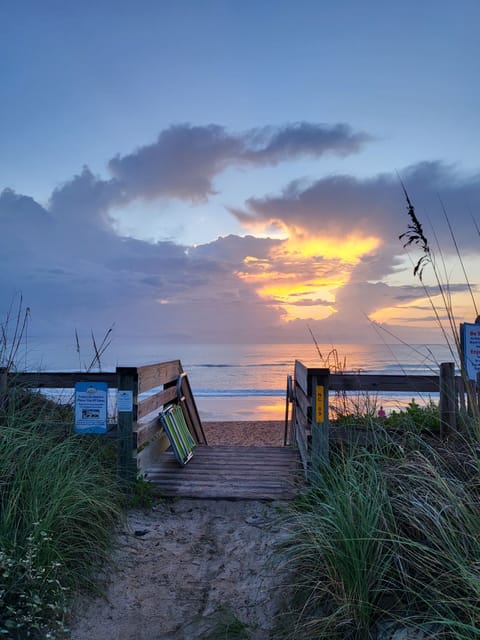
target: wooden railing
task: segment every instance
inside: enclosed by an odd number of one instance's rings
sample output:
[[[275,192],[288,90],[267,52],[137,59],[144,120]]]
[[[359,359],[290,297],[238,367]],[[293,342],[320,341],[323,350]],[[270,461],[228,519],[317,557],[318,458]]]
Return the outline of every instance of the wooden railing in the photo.
[[[181,404],[188,427],[196,443],[203,444],[207,443],[188,378],[182,367],[180,360],[135,367],[117,367],[116,372],[15,372],[10,374],[0,371],[0,390],[6,390],[9,384],[26,388],[47,389],[63,389],[74,388],[77,382],[106,382],[109,389],[127,393],[131,400],[128,410],[118,411],[118,421],[113,427],[113,431],[117,438],[117,469],[119,480],[128,484],[164,451],[168,448],[169,443],[159,418],[159,412],[164,406],[174,402]]]
[[[407,392],[413,395],[421,393],[440,393],[440,417],[441,427],[444,431],[455,429],[458,409],[466,409],[464,384],[462,377],[454,375],[454,365],[450,363],[441,364],[439,375],[390,375],[354,374],[331,374],[328,368],[308,368],[301,361],[296,361],[293,388],[291,399],[293,403],[290,442],[298,447],[306,476],[311,468],[327,462],[329,445],[328,430],[329,411],[328,402],[329,392],[350,392],[354,391],[369,392]]]
[[[196,443],[207,444],[206,439],[187,375],[184,371],[179,360],[140,367],[117,367],[118,391],[131,391],[133,399],[132,412],[118,411],[118,464],[120,477],[131,480],[133,474],[144,471],[160,454],[168,448],[169,443],[158,416],[160,408],[173,402],[181,404],[188,427]],[[153,390],[155,392],[139,400],[139,396]],[[134,454],[132,463],[132,447]]]

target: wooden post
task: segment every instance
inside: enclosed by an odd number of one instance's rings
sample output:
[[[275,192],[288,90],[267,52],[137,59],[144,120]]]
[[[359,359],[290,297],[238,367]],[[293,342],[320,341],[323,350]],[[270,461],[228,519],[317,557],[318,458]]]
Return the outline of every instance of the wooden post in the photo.
[[[466,414],[467,410],[467,407],[465,399],[466,390],[465,385],[465,379],[461,376],[456,376],[456,392],[459,399],[459,409],[462,414]]]
[[[136,367],[117,367],[116,371],[118,378],[118,395],[117,399],[118,421],[117,460],[117,476],[119,481],[124,484],[126,490],[130,490],[136,477],[136,462],[133,456],[133,429],[137,419],[138,395],[138,373]]]
[[[287,379],[286,398],[285,417],[284,440],[284,446],[290,445],[289,438],[289,403],[292,402],[292,376],[288,374]]]
[[[456,429],[456,405],[455,378],[454,363],[441,363],[440,368],[440,409],[441,431],[442,435]]]
[[[311,387],[312,409],[311,428],[312,440],[311,467],[314,474],[316,473],[319,467],[328,464],[329,456],[329,434],[328,430],[329,426],[328,409],[329,377],[329,368],[322,370],[316,370],[315,375],[312,376]]]

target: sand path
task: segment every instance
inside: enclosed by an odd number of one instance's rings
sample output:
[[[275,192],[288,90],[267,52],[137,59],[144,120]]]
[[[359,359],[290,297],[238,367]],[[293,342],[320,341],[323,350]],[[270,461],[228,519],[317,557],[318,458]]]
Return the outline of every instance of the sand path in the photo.
[[[270,637],[282,599],[282,585],[288,581],[285,571],[271,565],[274,546],[286,535],[279,521],[282,504],[262,501],[193,500],[180,499],[158,502],[149,512],[131,511],[118,533],[112,566],[103,577],[107,584],[104,598],[78,601],[72,625],[72,640],[181,640],[249,637],[253,640],[265,640]],[[283,437],[282,423],[230,423],[228,431],[218,423],[207,423],[205,427],[211,444],[280,444]],[[240,635],[232,635],[235,628]]]

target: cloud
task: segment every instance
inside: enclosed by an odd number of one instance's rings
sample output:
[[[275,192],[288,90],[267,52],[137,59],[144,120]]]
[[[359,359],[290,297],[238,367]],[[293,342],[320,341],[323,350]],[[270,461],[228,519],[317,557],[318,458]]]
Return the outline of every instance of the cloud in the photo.
[[[219,237],[215,241],[194,247],[188,249],[188,253],[203,258],[207,257],[229,263],[236,267],[243,262],[246,257],[253,256],[260,260],[269,258],[272,249],[281,245],[283,240],[268,238],[260,238],[250,235],[242,236],[230,235],[223,237]]]
[[[24,224],[43,224],[48,215],[44,208],[32,198],[24,195],[18,194],[13,190],[9,188],[5,188],[0,194],[0,218],[4,224],[8,218],[16,223],[20,220]]]
[[[117,155],[109,161],[108,166],[113,176],[121,183],[126,195],[130,198],[143,197],[149,199],[163,196],[187,200],[203,200],[213,193],[212,181],[214,176],[224,170],[233,159],[242,153],[242,140],[227,134],[224,128],[214,124],[207,126],[176,125],[162,131],[155,143],[141,147],[134,152],[124,156]]]
[[[72,223],[83,225],[87,222],[96,226],[109,227],[110,223],[109,211],[114,205],[122,202],[122,189],[116,180],[105,181],[97,177],[85,166],[80,174],[76,175],[70,180],[55,189],[51,196],[49,204],[49,212],[55,217],[60,219],[68,217]]]
[[[279,127],[266,127],[249,131],[245,137],[250,143],[244,152],[243,157],[256,164],[275,164],[281,161],[301,156],[309,156],[316,157],[328,153],[344,156],[359,152],[372,137],[362,132],[354,132],[349,125],[342,123],[334,125],[317,124],[305,122],[300,122]]]
[[[0,253],[2,257],[0,276],[0,314],[2,318],[16,293],[20,292],[32,311],[32,335],[52,336],[67,342],[76,329],[87,331],[92,327],[98,335],[115,321],[115,336],[153,336],[160,342],[178,339],[205,342],[260,339],[268,340],[274,335],[278,336],[282,323],[282,312],[260,299],[253,287],[239,279],[235,272],[251,252],[264,256],[276,242],[268,239],[229,236],[203,246],[187,247],[171,242],[150,242],[118,236],[104,215],[105,209],[104,187],[87,170],[56,191],[50,201],[50,207],[43,207],[32,199],[9,190],[0,193]],[[90,188],[95,195],[93,208],[88,208]],[[70,338],[71,355],[75,359],[73,339]]]
[[[230,211],[247,229],[274,224],[289,228],[302,228],[326,236],[343,237],[348,233],[364,236],[373,235],[380,237],[387,245],[398,244],[400,250],[398,235],[404,231],[409,221],[406,214],[406,207],[399,178],[395,173],[387,173],[362,179],[347,175],[328,176],[307,184],[302,180],[292,181],[279,195],[249,198],[242,209],[231,206]],[[400,173],[420,219],[427,219],[425,226],[427,234],[432,234],[432,226],[441,243],[450,244],[448,230],[443,215],[440,197],[448,214],[455,222],[455,231],[466,250],[478,248],[478,236],[474,233],[471,212],[480,209],[480,175],[460,176],[453,167],[439,162],[425,162],[405,168]]]
[[[191,201],[203,201],[215,192],[213,185],[214,178],[229,166],[259,166],[274,165],[280,162],[306,156],[317,157],[329,153],[344,155],[358,152],[370,138],[365,133],[355,132],[346,124],[326,125],[301,122],[277,127],[269,126],[238,133],[229,133],[225,128],[215,124],[204,126],[193,126],[189,124],[171,126],[160,133],[155,143],[143,146],[132,153],[123,156],[118,155],[109,161],[108,166],[114,178],[122,188],[123,195],[126,199],[167,197]]]
[[[188,340],[194,342],[308,340],[307,323],[326,340],[358,339],[361,323],[381,309],[421,305],[425,296],[421,287],[396,286],[379,281],[405,268],[402,245],[398,238],[408,223],[400,182],[393,172],[362,179],[347,175],[327,176],[312,182],[293,180],[279,194],[250,198],[244,205],[230,210],[247,227],[267,227],[272,224],[284,230],[284,239],[229,235],[198,246],[184,246],[173,241],[151,242],[118,235],[113,218],[115,209],[137,198],[176,198],[193,201],[208,198],[214,190],[215,177],[230,166],[259,167],[305,156],[356,153],[369,139],[344,125],[331,126],[300,123],[278,127],[265,127],[234,134],[217,125],[202,127],[181,124],[162,131],[157,141],[128,155],[115,157],[108,163],[113,175],[107,179],[94,175],[88,167],[54,190],[46,207],[29,197],[7,189],[0,194],[0,314],[19,290],[32,310],[32,327],[42,335],[72,335],[75,327],[103,330],[115,321],[117,335],[154,336],[160,341]],[[440,194],[452,221],[459,244],[469,250],[478,249],[478,236],[472,229],[470,211],[476,212],[480,203],[480,175],[464,176],[438,161],[411,166],[399,172],[420,215],[431,221],[441,245],[449,238],[438,198]],[[465,287],[452,281],[451,294],[461,294]]]
[[[325,306],[330,307],[333,302],[317,298],[311,299],[300,298],[296,300],[290,301],[290,304],[295,306]]]

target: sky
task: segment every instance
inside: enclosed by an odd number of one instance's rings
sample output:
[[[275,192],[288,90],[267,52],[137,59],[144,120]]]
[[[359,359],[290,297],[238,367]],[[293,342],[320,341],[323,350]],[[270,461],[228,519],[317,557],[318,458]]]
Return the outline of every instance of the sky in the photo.
[[[115,342],[202,343],[308,342],[312,331],[320,343],[379,341],[435,342],[441,339],[430,301],[443,315],[431,264],[423,272],[430,298],[412,268],[421,253],[398,239],[409,223],[403,181],[437,259],[437,268],[448,285],[457,321],[474,321],[479,300],[480,126],[480,3],[476,0],[405,0],[401,2],[341,0],[176,0],[101,1],[3,0],[0,9],[0,317],[15,316],[20,296],[30,312],[29,333],[38,340],[67,344],[75,333],[101,335],[114,323]],[[460,267],[448,227],[450,222],[468,278]]]

